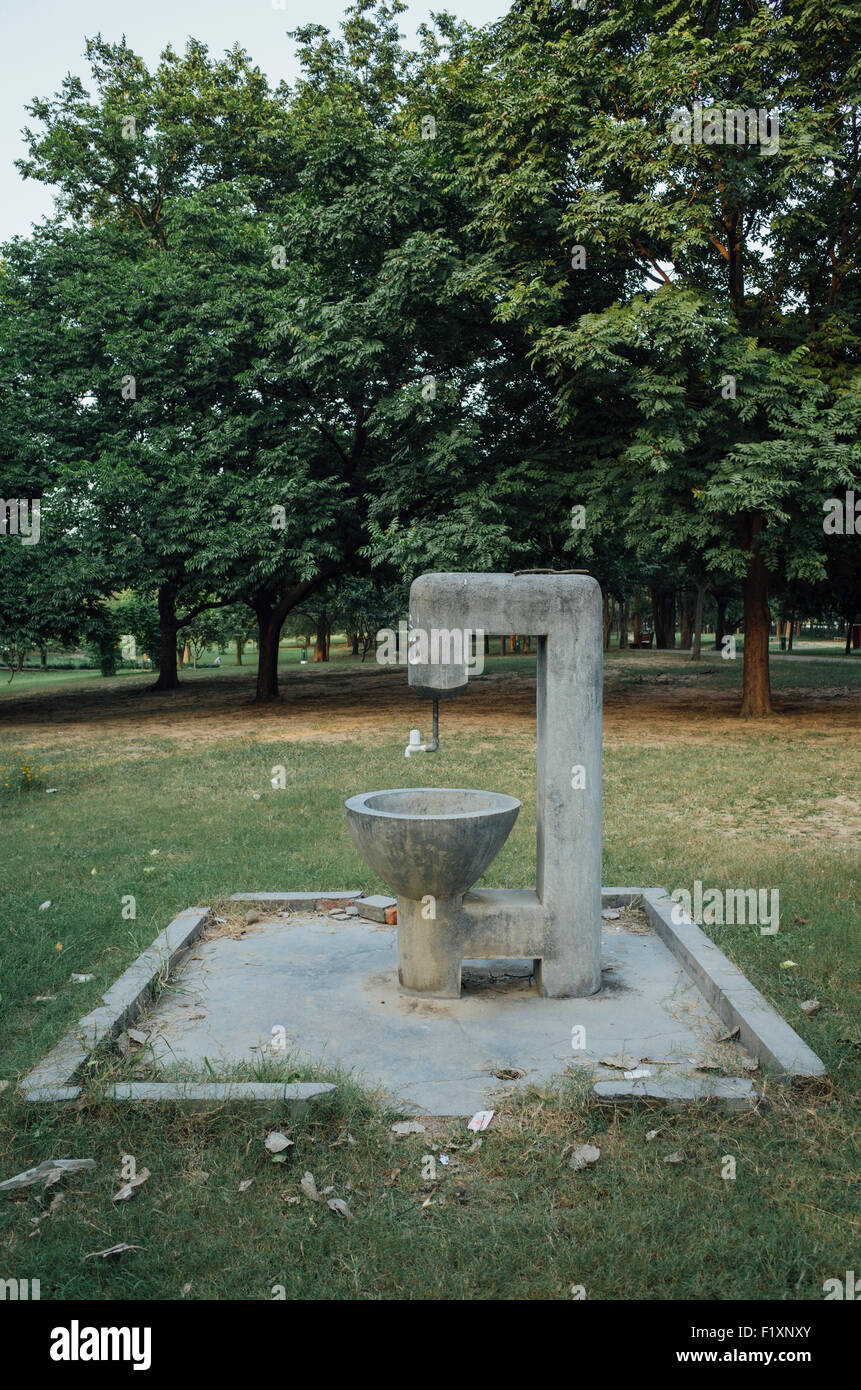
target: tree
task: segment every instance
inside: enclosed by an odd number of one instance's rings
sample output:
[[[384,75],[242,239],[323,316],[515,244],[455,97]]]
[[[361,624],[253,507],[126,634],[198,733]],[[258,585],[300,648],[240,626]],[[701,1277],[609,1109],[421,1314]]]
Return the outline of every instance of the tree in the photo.
[[[602,502],[605,526],[616,524],[606,499],[621,476],[653,526],[652,553],[693,546],[700,572],[728,571],[743,583],[745,606],[743,715],[770,714],[768,578],[783,564],[810,579],[823,572],[820,498],[858,473],[859,142],[861,131],[854,60],[861,17],[842,5],[793,0],[766,8],[734,0],[656,8],[625,0],[610,10],[561,12],[549,4],[519,4],[482,40],[486,69],[475,153],[465,176],[485,197],[480,219],[490,246],[475,281],[486,285],[497,319],[522,321],[533,336],[532,361],[555,385],[557,424],[577,438],[571,467],[580,489]],[[678,139],[679,111],[696,103],[757,112],[755,145]],[[584,313],[576,300],[591,293],[597,304]],[[770,116],[780,106],[780,130]]]

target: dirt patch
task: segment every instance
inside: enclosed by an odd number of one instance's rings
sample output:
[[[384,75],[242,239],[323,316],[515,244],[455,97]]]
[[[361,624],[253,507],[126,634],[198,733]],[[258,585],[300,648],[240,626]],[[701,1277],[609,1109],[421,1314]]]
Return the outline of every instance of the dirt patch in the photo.
[[[221,672],[187,681],[175,692],[152,692],[151,677],[129,677],[86,686],[61,686],[0,701],[0,731],[14,731],[17,748],[35,749],[49,742],[76,750],[88,745],[100,756],[158,756],[157,741],[165,740],[164,753],[226,739],[340,742],[347,738],[379,736],[380,728],[403,727],[405,742],[410,727],[428,723],[429,705],[410,691],[403,670],[336,663],[321,672],[291,671],[282,678],[281,698],[275,706],[254,704],[254,671]],[[605,748],[629,744],[633,725],[641,746],[658,747],[709,742],[716,736],[742,745],[751,735],[821,734],[836,739],[858,731],[861,720],[859,693],[848,686],[784,691],[774,697],[779,713],[772,719],[740,721],[738,690],[711,686],[707,671],[698,683],[677,662],[668,681],[658,681],[669,663],[644,654],[608,663],[605,675],[604,712]],[[534,729],[536,682],[531,662],[522,671],[492,672],[471,682],[466,694],[442,704],[442,735],[487,735],[489,727],[532,738]]]

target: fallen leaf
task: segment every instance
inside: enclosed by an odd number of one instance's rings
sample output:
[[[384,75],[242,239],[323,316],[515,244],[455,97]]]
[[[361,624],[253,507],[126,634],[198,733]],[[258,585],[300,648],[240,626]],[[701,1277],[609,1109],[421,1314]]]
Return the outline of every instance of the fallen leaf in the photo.
[[[253,1177],[242,1180],[239,1185],[239,1191],[242,1192],[246,1191],[253,1184],[254,1178]]]
[[[655,1129],[647,1132],[645,1137],[648,1143],[652,1141],[659,1136],[661,1130]]]
[[[72,973],[71,977],[71,981],[75,983],[86,983],[91,981],[95,978],[93,974]]]
[[[303,1193],[312,1201],[317,1202],[321,1200],[316,1185],[313,1175],[307,1170],[300,1182],[300,1187]]]
[[[822,1007],[821,1003],[818,999],[814,998],[802,1002],[800,1007],[803,1012],[808,1015],[812,1015],[818,1012]]]
[[[737,1025],[729,1032],[718,1037],[717,1041],[722,1042],[727,1042],[733,1040],[739,1036],[740,1031],[740,1027]]]
[[[330,1198],[327,1202],[328,1208],[336,1214],[349,1221],[353,1219],[352,1214],[343,1199],[337,1198]]]
[[[574,1170],[578,1170],[596,1163],[600,1157],[600,1149],[593,1145],[585,1144],[574,1149],[571,1155],[569,1166]]]
[[[407,1120],[394,1123],[391,1128],[391,1132],[397,1135],[402,1136],[415,1133],[426,1133],[426,1127],[416,1121],[405,1121]]]
[[[603,910],[601,915],[604,920],[617,920],[622,914],[622,910],[618,908],[608,908]]]
[[[796,967],[797,963],[790,959],[780,963],[780,968],[789,968]]]
[[[147,1181],[150,1175],[150,1171],[145,1167],[133,1177],[124,1183],[112,1199],[115,1202],[129,1200],[132,1196],[137,1188]]]
[[[85,1159],[57,1159],[47,1160],[35,1167],[18,1174],[0,1184],[0,1191],[13,1191],[34,1184],[43,1178],[47,1179],[52,1174],[57,1173],[59,1177],[83,1170],[94,1169],[97,1165],[93,1158]],[[53,1182],[59,1179],[53,1177]]]
[[[84,1257],[85,1259],[94,1258],[103,1258],[103,1259],[130,1251],[144,1249],[144,1247],[134,1244],[120,1243],[103,1250],[96,1252],[91,1252]]]
[[[41,911],[48,909],[52,906],[52,900],[47,900],[40,905],[38,910]]]
[[[673,1164],[679,1164],[685,1161],[685,1155],[682,1151],[677,1151],[664,1157],[662,1162]]]
[[[743,1057],[741,1060],[741,1065],[744,1070],[752,1072],[759,1070],[759,1062],[757,1058]]]
[[[265,1148],[271,1153],[278,1154],[294,1144],[294,1141],[280,1132],[274,1131],[269,1134],[265,1141]]]
[[[631,1070],[637,1067],[637,1059],[629,1054],[620,1053],[611,1055],[600,1059],[600,1064],[606,1066],[623,1070]]]

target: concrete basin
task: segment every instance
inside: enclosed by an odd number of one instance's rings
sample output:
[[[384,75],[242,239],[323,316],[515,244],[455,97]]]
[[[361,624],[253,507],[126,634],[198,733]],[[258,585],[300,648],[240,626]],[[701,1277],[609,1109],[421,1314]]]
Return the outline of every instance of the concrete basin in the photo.
[[[428,894],[443,900],[465,894],[487,869],[507,839],[522,804],[512,796],[475,789],[411,788],[370,792],[349,798],[345,803],[348,829],[358,852],[398,896],[418,901]]]

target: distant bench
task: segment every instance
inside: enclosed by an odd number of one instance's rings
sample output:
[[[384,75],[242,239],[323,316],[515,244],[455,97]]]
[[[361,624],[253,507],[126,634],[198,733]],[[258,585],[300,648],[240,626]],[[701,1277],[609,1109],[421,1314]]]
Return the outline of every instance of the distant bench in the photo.
[[[639,638],[632,638],[629,646],[636,648],[651,648],[654,634],[651,632],[640,634]]]

